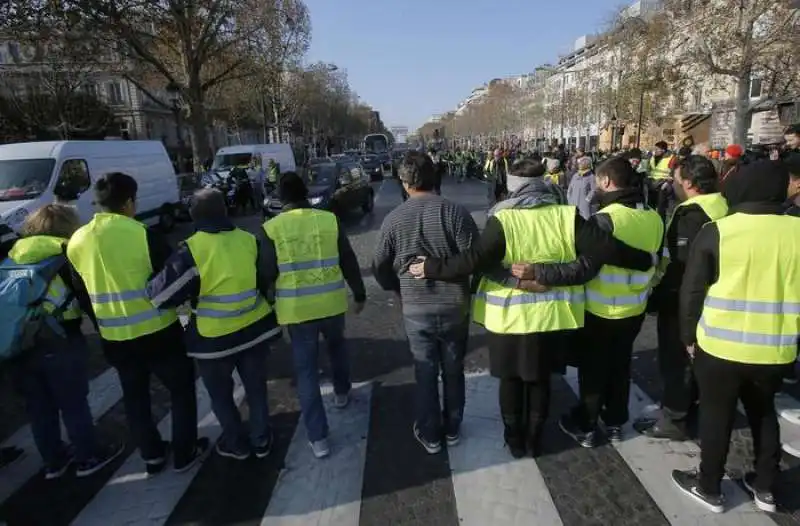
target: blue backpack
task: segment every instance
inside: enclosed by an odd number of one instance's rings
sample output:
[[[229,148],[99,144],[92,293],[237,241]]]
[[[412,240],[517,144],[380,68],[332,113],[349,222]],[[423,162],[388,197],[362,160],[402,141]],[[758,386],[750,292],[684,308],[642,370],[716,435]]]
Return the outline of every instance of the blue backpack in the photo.
[[[43,306],[49,285],[66,261],[64,255],[56,255],[32,264],[18,264],[8,258],[0,263],[0,361],[8,360],[33,347],[42,330],[46,327],[60,337],[66,337],[58,318],[72,300],[69,296],[51,313],[47,313]]]

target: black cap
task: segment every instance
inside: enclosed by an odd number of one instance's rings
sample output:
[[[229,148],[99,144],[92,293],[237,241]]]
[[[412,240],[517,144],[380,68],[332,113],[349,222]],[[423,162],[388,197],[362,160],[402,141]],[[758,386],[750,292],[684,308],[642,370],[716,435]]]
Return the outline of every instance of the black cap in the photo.
[[[786,200],[789,180],[789,171],[786,164],[778,161],[760,160],[752,163],[743,165],[729,175],[726,179],[723,194],[730,206],[736,206],[746,202],[783,204]]]

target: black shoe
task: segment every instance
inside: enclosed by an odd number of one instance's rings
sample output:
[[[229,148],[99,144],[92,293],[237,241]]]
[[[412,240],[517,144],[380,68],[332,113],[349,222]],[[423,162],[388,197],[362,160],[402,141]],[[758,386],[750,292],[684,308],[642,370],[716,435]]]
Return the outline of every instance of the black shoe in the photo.
[[[699,486],[699,476],[697,472],[693,470],[687,471],[673,470],[672,475],[673,483],[684,493],[709,510],[714,513],[723,513],[725,501],[722,494],[713,495],[704,493]]]
[[[524,432],[522,426],[518,425],[518,421],[517,416],[503,415],[504,427],[504,441],[514,459],[519,459],[524,457],[526,453],[526,448]]]
[[[745,487],[753,494],[754,502],[757,508],[768,513],[774,513],[777,511],[777,507],[775,497],[771,491],[756,491],[755,486],[756,474],[753,472],[747,472],[742,480]]]
[[[272,431],[270,430],[267,441],[263,445],[257,446],[253,448],[253,452],[257,458],[261,459],[267,457],[271,453],[271,449],[273,445],[274,439]]]
[[[442,446],[440,441],[430,441],[424,438],[415,421],[413,425],[413,433],[416,440],[421,444],[428,454],[438,454],[442,450]]]
[[[120,456],[124,452],[125,448],[124,444],[101,450],[92,458],[86,461],[77,463],[75,476],[79,478],[90,476],[101,470]]]
[[[173,467],[175,472],[182,473],[191,469],[196,465],[204,460],[211,450],[209,437],[202,437],[197,440],[194,451],[192,453],[189,459],[181,463],[175,462]]]
[[[657,420],[639,420],[633,423],[633,427],[636,431],[650,438],[657,439],[662,439],[676,441],[687,441],[689,438],[685,430],[669,420],[663,419]]]
[[[163,471],[167,464],[170,454],[170,444],[166,441],[162,441],[163,452],[161,456],[159,457],[144,460],[146,467],[146,473],[150,476],[155,475]]]
[[[71,454],[65,453],[62,457],[61,461],[55,465],[45,466],[44,475],[45,480],[54,480],[62,477],[67,472],[74,461],[74,458]]]
[[[445,437],[445,441],[448,448],[457,446],[460,442],[460,432],[457,430],[446,433]]]
[[[250,456],[250,451],[244,449],[238,450],[230,449],[222,445],[222,442],[217,442],[215,448],[217,454],[223,457],[232,459],[237,460],[247,460]]]
[[[621,443],[624,439],[623,429],[622,426],[605,426],[605,433],[608,440],[613,444],[617,444]]]
[[[12,465],[23,457],[25,453],[23,449],[16,447],[2,447],[0,450],[0,469]]]
[[[596,444],[595,430],[585,432],[570,414],[566,414],[559,419],[559,426],[562,431],[573,438],[581,447],[588,448],[594,448]]]

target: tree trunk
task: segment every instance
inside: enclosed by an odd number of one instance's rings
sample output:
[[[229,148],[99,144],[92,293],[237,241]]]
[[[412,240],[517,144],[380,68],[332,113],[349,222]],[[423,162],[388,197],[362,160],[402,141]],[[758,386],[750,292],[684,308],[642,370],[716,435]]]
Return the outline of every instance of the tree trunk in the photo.
[[[750,126],[750,80],[751,76],[749,70],[744,74],[737,79],[733,138],[733,142],[745,147],[747,139],[747,133]]]

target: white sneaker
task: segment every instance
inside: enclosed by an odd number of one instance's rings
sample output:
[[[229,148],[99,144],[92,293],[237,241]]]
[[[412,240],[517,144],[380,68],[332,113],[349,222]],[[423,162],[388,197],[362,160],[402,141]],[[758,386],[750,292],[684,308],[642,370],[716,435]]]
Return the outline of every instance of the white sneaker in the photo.
[[[334,394],[333,404],[335,408],[340,409],[347,407],[350,401],[349,394],[347,393],[342,394]]]
[[[310,442],[309,443],[313,453],[316,458],[321,459],[326,457],[330,455],[330,450],[329,445],[327,439],[321,439],[321,440]]]

